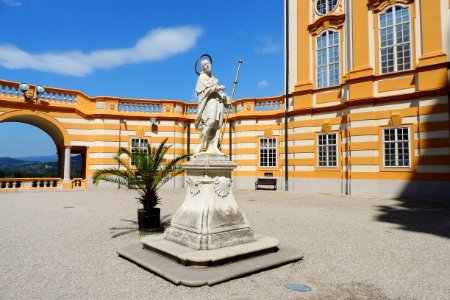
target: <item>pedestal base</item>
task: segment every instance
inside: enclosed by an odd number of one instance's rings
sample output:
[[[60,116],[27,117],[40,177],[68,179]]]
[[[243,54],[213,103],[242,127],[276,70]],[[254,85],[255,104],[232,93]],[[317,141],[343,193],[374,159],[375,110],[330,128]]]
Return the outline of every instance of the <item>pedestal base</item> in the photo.
[[[144,246],[144,248],[161,255],[178,263],[186,266],[205,267],[209,267],[221,265],[232,262],[235,262],[240,260],[278,251],[278,247],[279,241],[272,237],[257,235],[252,242],[243,243],[231,246],[210,250],[196,250],[180,244],[169,241],[161,236],[148,236],[142,239],[141,242]]]
[[[216,249],[254,241],[255,240],[254,233],[250,228],[245,228],[226,231],[207,234],[199,234],[172,226],[165,231],[165,239],[197,250],[204,249]]]
[[[163,239],[161,235],[144,238],[142,244],[132,244],[121,249],[117,253],[122,257],[154,273],[177,285],[196,287],[207,285],[211,286],[222,282],[241,277],[301,260],[303,257],[296,249],[286,246],[273,247],[274,243],[278,244],[278,240],[268,237],[256,236],[256,241],[244,244],[212,250],[195,250]],[[194,261],[196,266],[187,266]]]

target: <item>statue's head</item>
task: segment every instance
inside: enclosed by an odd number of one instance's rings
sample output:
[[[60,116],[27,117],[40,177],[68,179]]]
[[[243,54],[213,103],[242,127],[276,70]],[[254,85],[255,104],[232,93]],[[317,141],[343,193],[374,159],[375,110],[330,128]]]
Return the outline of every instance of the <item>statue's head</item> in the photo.
[[[201,61],[201,65],[202,71],[208,74],[212,73],[211,72],[211,64],[210,60],[206,59],[204,59]]]

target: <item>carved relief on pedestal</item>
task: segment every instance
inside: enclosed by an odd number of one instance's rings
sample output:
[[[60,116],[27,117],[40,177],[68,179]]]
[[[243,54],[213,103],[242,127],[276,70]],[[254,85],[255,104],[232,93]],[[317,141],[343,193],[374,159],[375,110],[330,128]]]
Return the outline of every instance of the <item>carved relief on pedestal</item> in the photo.
[[[222,176],[220,177],[215,177],[213,181],[213,188],[216,195],[222,198],[227,197],[230,192],[231,188],[231,184],[232,180],[229,178],[227,178]]]
[[[199,183],[195,178],[196,177],[192,177],[188,176],[186,179],[187,187],[188,185],[188,190],[193,197],[199,193],[200,192]]]

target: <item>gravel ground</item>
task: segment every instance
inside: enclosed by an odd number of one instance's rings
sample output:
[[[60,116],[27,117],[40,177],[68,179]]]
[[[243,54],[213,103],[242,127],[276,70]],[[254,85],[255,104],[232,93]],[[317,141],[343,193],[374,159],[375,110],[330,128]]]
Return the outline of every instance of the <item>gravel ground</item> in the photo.
[[[414,202],[388,199],[352,197],[339,195],[261,191],[234,191],[239,207],[246,215],[253,229],[258,233],[276,237],[282,242],[295,247],[305,255],[302,261],[209,287],[192,288],[175,285],[117,256],[115,251],[125,245],[139,241],[141,235],[137,230],[135,193],[123,190],[100,190],[41,192],[0,192],[0,226],[1,230],[0,271],[0,299],[262,299],[450,299],[450,205]],[[185,191],[181,190],[161,190],[163,217],[172,215],[183,201]],[[305,284],[313,289],[306,293],[291,291],[286,288],[286,284]]]

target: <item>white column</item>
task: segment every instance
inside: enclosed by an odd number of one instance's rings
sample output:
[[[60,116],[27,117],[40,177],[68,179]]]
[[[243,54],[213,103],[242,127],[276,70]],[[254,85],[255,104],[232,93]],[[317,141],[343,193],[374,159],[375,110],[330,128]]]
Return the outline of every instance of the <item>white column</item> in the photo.
[[[63,181],[70,181],[70,164],[71,150],[71,146],[65,146],[64,149],[64,176]]]

